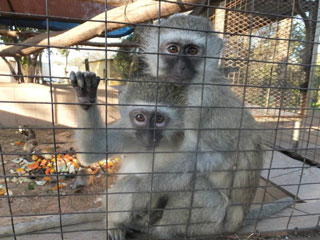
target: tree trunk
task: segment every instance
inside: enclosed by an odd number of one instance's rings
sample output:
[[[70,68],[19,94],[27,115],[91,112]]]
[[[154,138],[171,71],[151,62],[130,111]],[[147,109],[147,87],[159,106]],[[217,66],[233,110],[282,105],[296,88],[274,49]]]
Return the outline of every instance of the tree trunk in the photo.
[[[18,75],[20,79],[20,83],[24,83],[25,81],[24,82],[24,77],[22,72],[21,61],[20,63],[21,58],[19,57],[14,57],[16,62],[17,62]]]
[[[37,59],[38,54],[33,54],[26,57],[27,59],[27,63],[25,67],[25,71],[27,76],[26,78],[26,82],[29,83],[34,83],[36,71]]]
[[[6,58],[2,56],[3,61],[4,60],[8,67],[12,75],[12,76],[15,80],[16,81],[19,83],[19,76],[17,76],[17,74],[15,70],[11,64]]]

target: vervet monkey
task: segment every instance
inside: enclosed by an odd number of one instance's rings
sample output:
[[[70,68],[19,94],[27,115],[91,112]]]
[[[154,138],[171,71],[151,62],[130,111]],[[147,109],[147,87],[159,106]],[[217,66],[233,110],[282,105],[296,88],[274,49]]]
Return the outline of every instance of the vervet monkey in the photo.
[[[89,128],[77,131],[79,151],[92,153],[78,157],[84,165],[103,159],[107,150],[110,154],[120,152],[126,155],[122,160],[119,177],[115,185],[109,190],[108,201],[108,223],[110,239],[125,239],[126,231],[132,229],[144,232],[148,231],[153,237],[170,238],[180,236],[194,236],[209,235],[232,231],[239,227],[248,211],[254,194],[259,176],[259,170],[262,159],[260,151],[249,151],[258,149],[256,135],[247,131],[240,133],[239,150],[249,150],[242,152],[236,151],[237,137],[233,137],[233,130],[205,130],[200,133],[200,150],[209,153],[198,153],[198,160],[194,151],[195,141],[191,133],[195,130],[182,130],[189,126],[185,119],[186,111],[195,111],[187,108],[175,108],[175,106],[186,106],[187,100],[186,88],[175,84],[171,84],[143,82],[143,80],[156,81],[151,77],[146,77],[138,82],[131,82],[120,92],[119,101],[119,110],[121,118],[114,124],[110,125],[106,134],[99,110],[95,102],[94,94],[87,98],[90,93],[95,93],[99,80],[94,73],[84,72],[72,73],[70,78],[77,93],[80,104],[78,117],[80,128]],[[218,109],[214,113],[224,116],[217,117],[217,123],[207,127],[213,128],[218,127],[227,128],[238,119],[227,109]],[[233,168],[239,163],[233,182],[231,177]],[[193,197],[193,203],[190,218],[189,213],[190,202]],[[245,121],[253,121],[250,115],[245,117]],[[230,185],[236,188],[228,195]],[[254,218],[258,216],[256,211],[250,217]],[[231,120],[224,120],[225,113]],[[190,220],[191,224],[186,231],[186,226]],[[150,202],[150,192],[152,188],[152,201]],[[147,214],[150,207],[155,210]],[[224,91],[216,94],[230,94]],[[265,216],[264,210],[261,216]]]
[[[186,104],[184,88],[171,84],[164,84],[148,83],[143,81],[130,83],[119,93],[119,104],[129,104],[119,106],[120,119],[109,127],[107,131],[101,118],[101,114],[96,103],[96,94],[99,80],[94,73],[84,72],[86,73],[77,72],[76,74],[72,72],[70,78],[80,104],[78,118],[78,127],[87,129],[79,129],[76,133],[76,138],[79,151],[90,154],[79,154],[78,158],[83,166],[104,159],[107,153],[121,153],[127,156],[121,160],[120,174],[116,182],[109,191],[108,200],[108,217],[109,237],[116,240],[125,239],[126,229],[134,228],[139,230],[139,218],[149,206],[150,187],[150,176],[153,171],[169,171],[172,163],[177,172],[178,163],[189,165],[193,162],[182,153],[176,153],[184,142],[184,108],[169,108],[170,105],[181,106]],[[184,182],[170,183],[180,189],[190,184],[192,174],[188,174],[188,177],[181,177]],[[163,178],[155,178],[155,186],[162,185]],[[187,171],[183,171],[184,176]],[[168,190],[168,186],[163,189]]]
[[[212,25],[208,20],[202,17],[180,14],[176,14],[160,21],[160,27],[149,27],[140,33],[141,48],[144,53],[142,58],[147,66],[145,72],[155,77],[159,76],[158,81],[166,80],[181,84],[191,83],[187,88],[187,98],[188,106],[196,106],[200,107],[185,112],[185,128],[199,128],[199,131],[185,131],[185,139],[182,149],[187,149],[195,151],[200,151],[197,155],[197,173],[208,172],[209,185],[219,189],[215,193],[220,196],[221,201],[216,202],[223,211],[215,213],[216,225],[208,225],[208,229],[201,227],[191,230],[190,235],[219,233],[234,232],[240,227],[246,216],[253,200],[263,164],[262,144],[261,139],[255,126],[255,120],[231,90],[228,82],[218,70],[218,59],[222,50],[222,40],[213,32]],[[173,213],[165,210],[162,217],[159,221],[160,225],[170,225],[174,219],[185,219]],[[177,235],[183,234],[184,229],[173,225],[165,230]],[[193,207],[196,201],[188,205]],[[293,201],[289,200],[288,206]],[[270,215],[272,211],[267,211]]]

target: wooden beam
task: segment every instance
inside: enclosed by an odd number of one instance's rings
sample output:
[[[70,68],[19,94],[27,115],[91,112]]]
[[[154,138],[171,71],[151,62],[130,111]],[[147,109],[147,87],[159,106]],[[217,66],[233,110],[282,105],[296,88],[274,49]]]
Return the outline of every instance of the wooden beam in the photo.
[[[35,36],[40,34],[42,33],[36,32],[24,32],[14,31],[2,29],[0,29],[0,35],[2,35],[12,37],[16,37],[20,36],[29,37]]]
[[[128,48],[139,47],[138,43],[131,42],[129,43],[107,43],[107,47],[119,47]],[[105,47],[105,43],[101,42],[93,42],[89,41],[85,41],[80,43],[77,45],[82,45],[98,47]]]
[[[40,34],[44,34],[41,32],[24,32],[14,31],[10,30],[0,29],[0,35],[2,35],[12,37],[16,37],[20,36],[27,37],[31,37],[36,36]],[[133,42],[131,43],[124,43],[118,42],[120,43],[107,43],[107,47],[125,47],[129,48],[136,47],[140,46],[138,44]],[[103,42],[99,42],[83,41],[85,42],[78,43],[78,45],[82,45],[100,47],[105,47],[105,43]],[[104,34],[103,34],[99,36],[102,37],[103,37]],[[100,1],[104,1],[102,0],[97,0]]]
[[[125,5],[129,3],[131,3],[136,1],[138,0],[93,0],[94,2],[103,3],[107,2],[107,5],[110,6],[118,6],[116,7],[120,6]]]
[[[119,23],[113,23],[116,22],[135,23],[139,23],[158,18],[159,12],[161,16],[167,16],[177,12],[190,10],[195,7],[190,5],[186,5],[183,3],[192,4],[196,4],[199,0],[175,0],[171,2],[162,2],[150,0],[139,0],[135,2],[109,10],[106,14],[102,13],[91,19],[93,21],[88,21],[78,26],[66,31],[61,31],[53,33],[49,32],[49,39],[47,33],[36,36],[21,43],[23,45],[28,45],[26,46],[5,46],[0,49],[0,56],[22,56],[31,54],[45,48],[50,44],[51,47],[65,47],[74,45],[100,35],[104,32],[106,27],[110,31],[119,28],[127,26],[127,24]],[[104,21],[107,17],[107,23]]]

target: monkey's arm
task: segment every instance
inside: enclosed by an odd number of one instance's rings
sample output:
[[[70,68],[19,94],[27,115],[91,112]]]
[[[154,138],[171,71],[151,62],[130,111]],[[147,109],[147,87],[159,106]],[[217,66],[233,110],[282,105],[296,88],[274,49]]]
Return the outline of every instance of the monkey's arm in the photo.
[[[95,73],[89,72],[76,72],[78,73],[71,72],[70,77],[71,83],[75,91],[77,99],[79,103],[77,120],[78,118],[78,128],[80,128],[76,130],[76,139],[78,151],[85,153],[83,154],[78,154],[78,157],[82,165],[88,165],[92,163],[100,160],[105,159],[106,145],[106,134],[104,129],[98,129],[104,127],[100,112],[97,105],[95,105],[97,97],[97,89],[100,81],[100,77],[96,77]]]
[[[84,153],[79,153],[78,157],[82,165],[87,165],[105,159],[107,152],[112,152],[119,151],[126,138],[123,134],[119,134],[114,130],[106,130],[104,122],[102,119],[98,104],[96,106],[97,90],[100,80],[101,79],[91,72],[76,72],[78,73],[71,72],[70,77],[71,83],[74,88],[79,105],[78,110],[78,128],[76,131],[76,139],[78,151]],[[113,123],[111,127],[116,127],[118,123]]]
[[[78,111],[78,128],[80,128],[76,130],[76,140],[79,153],[80,152],[84,152],[77,155],[82,165],[88,165],[95,162],[101,160],[106,159],[106,132],[104,124],[102,123],[100,111],[99,111],[97,106],[93,105],[87,111],[80,107],[79,106]]]

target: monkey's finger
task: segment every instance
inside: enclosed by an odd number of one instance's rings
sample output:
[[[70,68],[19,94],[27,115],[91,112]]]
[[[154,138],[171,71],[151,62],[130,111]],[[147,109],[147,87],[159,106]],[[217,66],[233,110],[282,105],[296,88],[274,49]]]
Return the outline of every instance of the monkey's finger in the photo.
[[[90,85],[87,85],[91,87],[97,88],[98,84],[99,86],[100,77],[97,77],[95,73],[93,72],[88,72],[87,76],[89,77],[85,80],[90,81]]]
[[[97,87],[99,84],[100,80],[101,80],[99,76],[96,76],[96,74],[94,72],[91,76],[92,81],[92,85],[95,87]]]
[[[69,76],[70,80],[71,80],[71,84],[73,87],[77,87],[78,86],[77,81],[76,75],[74,71],[72,71]]]
[[[84,78],[86,87],[89,88],[93,87],[92,86],[92,74],[96,75],[94,73],[86,71],[86,72],[83,73]]]
[[[77,83],[80,88],[83,88],[85,84],[85,80],[82,72],[79,71],[76,73]]]

